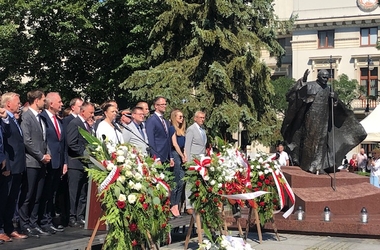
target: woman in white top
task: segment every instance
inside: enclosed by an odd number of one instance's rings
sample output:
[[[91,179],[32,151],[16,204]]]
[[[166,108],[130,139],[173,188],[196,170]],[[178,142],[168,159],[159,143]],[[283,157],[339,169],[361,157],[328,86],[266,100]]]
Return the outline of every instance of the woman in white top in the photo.
[[[120,144],[124,143],[124,142],[121,130],[117,124],[115,122],[116,117],[118,112],[117,108],[113,105],[109,103],[104,106],[103,109],[104,116],[104,120],[100,122],[96,130],[96,137],[100,139],[100,140],[104,140],[106,137],[106,140],[115,144]]]
[[[375,148],[372,152],[372,159],[368,159],[368,167],[371,171],[370,178],[370,183],[375,186],[378,187],[380,187],[379,183],[380,171],[380,150],[379,148]]]

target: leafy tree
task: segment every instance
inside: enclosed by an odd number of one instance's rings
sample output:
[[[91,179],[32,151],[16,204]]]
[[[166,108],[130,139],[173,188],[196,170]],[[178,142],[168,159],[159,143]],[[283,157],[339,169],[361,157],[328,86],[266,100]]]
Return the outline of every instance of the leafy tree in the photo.
[[[338,77],[338,79],[333,79],[333,86],[334,92],[336,92],[339,98],[346,106],[351,108],[351,102],[355,99],[359,98],[363,93],[364,95],[364,90],[362,86],[359,85],[357,80],[355,79],[349,80],[348,76],[344,74],[343,74]]]
[[[119,84],[123,81],[136,69],[144,68],[146,60],[146,53],[150,45],[146,39],[160,12],[159,4],[152,0],[127,1],[111,0],[103,1],[91,0],[64,0],[60,1],[50,0],[20,0],[15,3],[11,1],[0,1],[0,8],[2,19],[0,31],[7,30],[0,33],[0,80],[4,83],[1,91],[18,91],[23,97],[25,92],[38,87],[48,91],[59,91],[66,101],[78,95],[95,102],[102,102],[108,99],[125,97],[129,95],[120,91]],[[21,84],[21,76],[27,77],[27,84]]]
[[[286,94],[295,83],[294,79],[287,77],[279,77],[278,79],[272,80],[271,81],[272,84],[274,88],[273,103],[273,107],[277,112],[279,115],[284,116],[288,106],[288,103],[286,99]]]
[[[196,110],[204,110],[207,115],[206,125],[211,135],[220,135],[228,139],[231,133],[236,131],[239,121],[243,124],[247,131],[250,139],[258,139],[267,144],[271,143],[269,138],[276,124],[277,119],[271,105],[273,90],[270,80],[268,67],[260,60],[260,53],[262,49],[267,49],[273,56],[281,56],[284,51],[275,39],[280,25],[273,13],[272,1],[267,0],[247,1],[237,1],[215,0],[210,1],[190,0],[185,1],[173,0],[166,0],[169,9],[161,14],[151,33],[149,38],[153,45],[148,56],[150,69],[136,71],[120,85],[131,92],[133,98],[138,99],[149,100],[158,95],[166,96],[170,102],[170,107],[180,107],[188,117],[192,116]]]

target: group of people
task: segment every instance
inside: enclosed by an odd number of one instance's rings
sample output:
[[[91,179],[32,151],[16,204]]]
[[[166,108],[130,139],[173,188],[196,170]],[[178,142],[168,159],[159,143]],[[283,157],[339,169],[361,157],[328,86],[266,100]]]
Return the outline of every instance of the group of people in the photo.
[[[183,112],[179,109],[172,110],[170,114],[170,120],[166,120],[164,116],[166,112],[167,102],[165,97],[158,97],[153,101],[154,111],[150,116],[150,110],[147,102],[139,102],[131,109],[121,110],[120,122],[116,123],[117,107],[116,103],[109,103],[103,106],[104,119],[98,119],[99,125],[94,128],[96,136],[102,140],[106,140],[112,143],[118,144],[123,143],[129,143],[139,149],[142,154],[149,155],[162,163],[168,164],[173,172],[175,184],[170,196],[172,217],[179,217],[181,208],[184,186],[183,178],[185,173],[184,164],[189,161],[194,157],[206,153],[207,134],[203,127],[205,119],[205,113],[201,111],[194,112],[194,124],[186,128],[185,118]],[[186,199],[186,208],[188,213],[193,213],[192,206],[187,198],[190,194],[190,189],[189,184],[185,195]]]
[[[184,164],[194,157],[206,153],[207,134],[203,127],[205,112],[197,111],[194,116],[194,124],[186,128],[183,112],[175,108],[170,115],[170,121],[164,118],[167,105],[166,98],[158,97],[153,101],[154,111],[152,115],[147,102],[138,102],[134,108],[119,111],[116,101],[108,101],[101,106],[102,115],[95,115],[95,105],[76,97],[69,102],[70,112],[61,113],[63,104],[58,92],[45,93],[40,90],[32,90],[27,95],[28,107],[21,109],[20,94],[11,92],[1,95],[0,160],[1,164],[0,185],[0,243],[10,242],[14,239],[24,239],[30,237],[48,236],[65,230],[64,226],[76,227],[85,226],[88,178],[85,169],[88,163],[83,158],[87,142],[79,132],[78,126],[102,140],[107,140],[117,144],[129,143],[139,149],[141,153],[153,157],[163,163],[167,163],[174,174],[174,188],[171,193],[171,211],[174,218],[180,216],[184,184],[182,179],[185,173]],[[193,212],[190,202],[186,202],[188,214]],[[54,220],[55,214],[61,214],[61,223]]]
[[[357,155],[356,153],[352,155],[352,157],[349,162],[346,158],[344,163],[343,164],[348,166],[346,169],[351,172],[358,171],[365,172],[370,171],[370,183],[376,187],[380,187],[380,181],[379,183],[380,173],[380,149],[378,148],[373,149],[371,153],[371,156],[367,156],[367,155],[364,148],[361,148],[359,153]]]

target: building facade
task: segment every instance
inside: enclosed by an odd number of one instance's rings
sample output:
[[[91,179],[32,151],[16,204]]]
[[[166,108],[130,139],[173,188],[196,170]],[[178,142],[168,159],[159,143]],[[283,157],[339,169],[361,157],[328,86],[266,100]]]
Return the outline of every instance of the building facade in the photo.
[[[275,11],[280,20],[287,20],[293,16],[296,20],[292,31],[288,34],[279,35],[279,41],[284,47],[286,54],[283,59],[282,67],[278,68],[274,59],[263,53],[267,63],[272,69],[273,77],[287,76],[297,79],[303,76],[306,69],[310,69],[309,80],[315,80],[319,70],[325,69],[331,72],[331,77],[336,78],[345,73],[351,79],[355,79],[365,88],[365,96],[351,103],[355,113],[364,113],[366,108],[373,110],[377,104],[379,86],[378,82],[380,51],[376,48],[379,36],[380,10],[376,0],[321,0],[317,1],[301,0],[274,0]]]

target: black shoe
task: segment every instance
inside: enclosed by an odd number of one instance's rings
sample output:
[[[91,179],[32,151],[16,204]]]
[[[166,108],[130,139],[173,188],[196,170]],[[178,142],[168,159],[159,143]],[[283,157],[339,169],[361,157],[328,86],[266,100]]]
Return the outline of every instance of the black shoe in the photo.
[[[56,227],[53,225],[52,225],[48,228],[51,230],[58,232],[64,232],[65,229],[64,229],[62,225],[60,225],[57,227]]]
[[[80,226],[84,226],[85,224],[85,220],[84,219],[80,219],[78,222]]]
[[[39,235],[44,236],[51,236],[51,232],[43,230],[43,229],[37,226],[37,227],[34,228],[35,231],[38,232]]]
[[[79,227],[79,223],[74,219],[70,219],[69,222],[68,226],[69,225],[71,227]]]
[[[24,234],[25,234],[29,237],[34,237],[38,238],[40,237],[39,233],[34,229],[29,227],[24,229]]]

